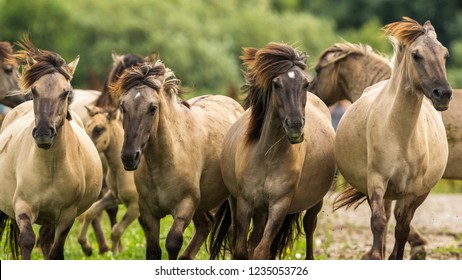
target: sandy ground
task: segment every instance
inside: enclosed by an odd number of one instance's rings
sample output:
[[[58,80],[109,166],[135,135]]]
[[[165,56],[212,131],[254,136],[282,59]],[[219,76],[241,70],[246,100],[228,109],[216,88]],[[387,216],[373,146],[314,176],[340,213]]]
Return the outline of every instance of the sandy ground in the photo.
[[[362,255],[369,250],[372,243],[372,234],[370,228],[370,210],[366,201],[356,209],[340,210],[332,213],[332,202],[337,194],[331,193],[326,198],[322,211],[318,216],[318,225],[315,236],[317,255],[322,254],[327,255],[327,259],[360,259]],[[424,202],[417,210],[412,222],[428,240],[427,251],[427,259],[433,260],[456,259],[462,259],[462,194],[430,194]],[[395,221],[393,217],[390,221],[387,240],[387,258],[393,247],[394,241],[394,229]],[[410,245],[406,244],[405,259],[410,257]]]

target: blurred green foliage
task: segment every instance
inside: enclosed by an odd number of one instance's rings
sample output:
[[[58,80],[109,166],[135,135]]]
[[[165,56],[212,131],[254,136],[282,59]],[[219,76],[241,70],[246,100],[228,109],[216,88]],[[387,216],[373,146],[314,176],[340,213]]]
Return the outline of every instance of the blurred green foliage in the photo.
[[[357,0],[346,1],[336,0],[230,0],[224,1],[202,0],[195,1],[185,0],[158,1],[154,0],[115,0],[109,1],[87,0],[61,1],[49,0],[0,0],[0,40],[14,42],[20,40],[24,34],[30,33],[33,41],[39,48],[57,51],[69,62],[77,55],[81,57],[73,83],[75,87],[100,89],[112,65],[111,52],[147,55],[156,50],[166,65],[173,69],[185,85],[193,88],[200,93],[226,93],[227,89],[242,85],[239,56],[243,47],[262,47],[271,41],[292,43],[310,55],[309,64],[312,68],[320,52],[332,44],[344,40],[369,44],[380,52],[391,53],[391,47],[380,29],[386,23],[400,19],[404,15],[412,17],[422,23],[427,19],[431,19],[441,41],[450,48],[451,57],[448,63],[450,78],[453,84],[462,86],[462,80],[456,67],[462,66],[462,29],[458,28],[462,22],[462,6],[457,0],[417,0],[410,2],[403,0],[379,0],[375,1]]]

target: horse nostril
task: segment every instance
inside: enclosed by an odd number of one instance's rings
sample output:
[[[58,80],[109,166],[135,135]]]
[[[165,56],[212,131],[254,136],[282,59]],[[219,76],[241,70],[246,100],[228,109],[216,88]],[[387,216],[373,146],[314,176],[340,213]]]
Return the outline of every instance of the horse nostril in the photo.
[[[55,136],[57,133],[56,128],[54,127],[50,127],[51,136]]]
[[[135,159],[137,162],[140,158],[141,154],[138,150],[135,154],[134,160]]]

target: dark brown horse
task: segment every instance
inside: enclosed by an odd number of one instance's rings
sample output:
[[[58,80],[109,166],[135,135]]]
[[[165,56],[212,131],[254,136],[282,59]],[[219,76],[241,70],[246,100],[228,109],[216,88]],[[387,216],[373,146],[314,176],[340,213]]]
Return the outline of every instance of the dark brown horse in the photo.
[[[171,70],[165,67],[161,61],[134,66],[125,71],[117,82],[112,86],[120,101],[120,106],[123,116],[124,142],[121,153],[122,161],[126,170],[135,170],[135,182],[139,195],[140,219],[146,238],[146,259],[161,259],[161,250],[159,242],[160,219],[168,215],[173,215],[174,221],[165,241],[169,259],[177,259],[183,243],[183,232],[192,219],[196,230],[188,246],[183,252],[180,259],[193,259],[206,239],[214,221],[209,212],[225,201],[229,194],[223,182],[219,162],[224,135],[243,110],[241,106],[231,98],[220,95],[200,96],[186,102],[179,99],[180,83]]]
[[[334,178],[335,169],[334,148],[334,133],[328,108],[319,98],[307,91],[310,79],[305,71],[306,65],[306,54],[297,52],[292,46],[278,43],[271,43],[261,49],[245,48],[241,57],[246,67],[245,72],[246,85],[242,88],[248,93],[246,100],[247,110],[230,129],[225,138],[221,162],[224,181],[231,195],[230,201],[232,222],[231,251],[233,259],[266,259],[284,255],[292,237],[291,229],[299,214],[306,210],[303,222],[306,235],[306,259],[313,259],[313,234],[316,227],[317,215],[321,209],[324,196],[330,188]],[[216,249],[222,240],[212,240],[211,258],[216,258]],[[221,228],[217,237],[228,231],[227,226],[222,227],[217,223],[217,228]],[[252,218],[255,225],[248,241],[248,234]],[[218,221],[227,222],[220,216],[216,216]]]
[[[102,175],[102,168],[96,148],[81,126],[78,116],[69,110],[73,92],[70,82],[77,65],[79,58],[68,64],[56,53],[37,49],[27,37],[20,45],[24,49],[15,55],[20,62],[26,64],[20,82],[21,89],[32,94],[33,100],[21,104],[8,113],[3,123],[0,135],[0,161],[2,184],[0,184],[0,234],[6,233],[6,224],[10,224],[10,247],[13,253],[13,257],[17,258],[20,250],[22,259],[29,259],[37,238],[31,225],[36,224],[42,225],[39,234],[41,247],[46,259],[63,259],[65,241],[76,217],[88,209],[96,199],[101,189]]]

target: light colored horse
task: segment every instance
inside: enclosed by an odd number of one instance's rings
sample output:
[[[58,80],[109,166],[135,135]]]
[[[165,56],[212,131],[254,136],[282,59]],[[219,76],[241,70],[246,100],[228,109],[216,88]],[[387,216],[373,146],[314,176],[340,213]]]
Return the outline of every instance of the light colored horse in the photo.
[[[86,235],[90,222],[105,209],[116,206],[121,203],[125,205],[127,209],[125,214],[120,222],[114,225],[111,232],[112,248],[113,255],[116,256],[120,250],[120,238],[128,226],[139,216],[138,195],[134,182],[133,171],[125,171],[122,163],[120,159],[120,152],[122,148],[123,140],[123,130],[121,121],[118,112],[113,108],[102,108],[94,106],[92,107],[87,107],[88,112],[92,119],[85,125],[87,134],[89,135],[100,153],[104,154],[107,161],[107,169],[106,181],[109,188],[102,198],[93,204],[91,208],[84,214],[84,222],[78,240],[81,245],[83,250],[87,255],[91,255],[92,247],[88,241]]]
[[[176,259],[182,247],[184,231],[192,219],[195,227],[195,233],[187,248],[182,252],[181,259],[190,259],[194,258],[211,229],[213,221],[210,211],[225,201],[229,194],[223,182],[219,162],[224,135],[243,110],[241,106],[231,98],[220,95],[199,96],[187,102],[179,100],[177,95],[180,89],[178,80],[170,69],[166,69],[163,63],[159,61],[136,66],[124,72],[120,78],[112,87],[118,98],[123,116],[124,142],[121,154],[122,161],[126,170],[135,170],[135,182],[139,195],[140,221],[146,236],[146,259],[161,259],[161,250],[159,242],[160,219],[167,215],[172,215],[174,220],[166,240],[166,247],[170,259]]]
[[[13,251],[13,257],[18,257],[18,251],[22,252],[22,259],[29,259],[36,240],[32,225],[35,223],[41,225],[39,236],[42,250],[46,259],[63,259],[65,241],[76,217],[90,207],[100,193],[102,178],[102,168],[96,148],[77,121],[79,117],[69,111],[69,104],[72,93],[70,82],[78,62],[78,58],[68,64],[56,53],[40,50],[33,46],[29,39],[25,38],[21,46],[24,49],[14,56],[21,62],[27,64],[21,78],[21,86],[24,91],[31,92],[33,99],[16,107],[6,116],[0,135],[0,165],[2,178],[0,202],[1,233],[5,230],[5,221],[10,219],[10,245]]]
[[[337,202],[338,207],[354,204],[366,196],[370,203],[372,213],[371,224],[373,235],[373,244],[370,254],[371,259],[383,259],[385,254],[383,243],[386,232],[386,224],[387,220],[385,206],[388,200],[396,200],[395,215],[397,222],[395,229],[395,245],[389,259],[402,259],[405,245],[410,229],[410,223],[417,207],[423,202],[430,191],[442,176],[446,166],[448,155],[448,147],[445,130],[440,113],[435,110],[443,111],[447,109],[452,95],[452,91],[447,81],[445,67],[445,61],[448,54],[447,49],[437,41],[435,31],[429,20],[422,26],[410,18],[404,18],[403,21],[392,23],[383,28],[394,44],[393,68],[391,78],[371,86],[347,111],[340,121],[337,131],[335,150],[339,170],[351,186],[344,191]]]
[[[0,103],[9,107],[13,108],[29,99],[23,94],[18,94],[19,88],[18,81],[19,83],[19,76],[16,62],[13,57],[13,48],[9,42],[0,42]]]
[[[291,235],[291,221],[297,220],[298,214],[306,210],[303,222],[306,235],[306,259],[313,259],[313,234],[316,227],[317,215],[322,207],[323,198],[331,187],[336,169],[334,155],[334,133],[328,108],[320,99],[308,92],[309,78],[306,72],[306,55],[298,53],[291,45],[272,43],[261,49],[245,48],[242,59],[247,68],[245,74],[246,84],[244,88],[248,93],[246,104],[249,108],[230,129],[225,138],[221,162],[224,181],[231,194],[232,238],[231,252],[234,259],[266,259],[284,255],[288,241],[279,237]],[[255,224],[249,241],[247,240],[251,218]]]

